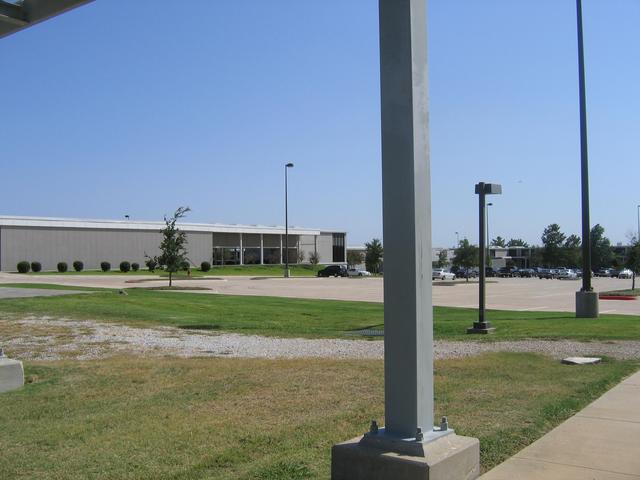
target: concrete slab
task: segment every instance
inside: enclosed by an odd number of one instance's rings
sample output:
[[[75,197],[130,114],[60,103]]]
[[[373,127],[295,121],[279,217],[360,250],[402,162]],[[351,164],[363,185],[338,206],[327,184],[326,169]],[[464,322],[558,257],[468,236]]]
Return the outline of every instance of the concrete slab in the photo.
[[[589,479],[615,480],[624,478],[631,479],[640,479],[640,373],[636,373],[622,382],[574,416],[499,466],[482,476],[482,480],[499,480],[516,478],[520,480]]]
[[[0,357],[0,393],[3,393],[21,388],[24,384],[24,374],[22,362],[4,357]]]
[[[562,364],[573,365],[589,365],[596,364],[601,362],[601,358],[597,357],[567,357],[562,360]]]

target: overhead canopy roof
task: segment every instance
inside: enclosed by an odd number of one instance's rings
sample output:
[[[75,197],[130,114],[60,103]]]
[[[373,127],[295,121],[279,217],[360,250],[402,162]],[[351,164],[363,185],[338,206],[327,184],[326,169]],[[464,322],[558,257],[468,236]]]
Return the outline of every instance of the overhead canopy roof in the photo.
[[[10,1],[0,0],[0,38],[4,37],[77,7],[90,2],[94,0],[14,0]]]

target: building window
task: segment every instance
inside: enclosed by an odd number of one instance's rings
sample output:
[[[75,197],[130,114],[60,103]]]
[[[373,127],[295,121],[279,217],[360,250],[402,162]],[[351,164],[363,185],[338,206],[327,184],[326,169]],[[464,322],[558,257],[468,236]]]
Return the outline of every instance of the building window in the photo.
[[[333,257],[332,262],[343,262],[346,260],[345,255],[345,234],[337,233],[332,234],[333,240]]]
[[[260,248],[243,248],[243,256],[244,264],[249,265],[260,264]]]

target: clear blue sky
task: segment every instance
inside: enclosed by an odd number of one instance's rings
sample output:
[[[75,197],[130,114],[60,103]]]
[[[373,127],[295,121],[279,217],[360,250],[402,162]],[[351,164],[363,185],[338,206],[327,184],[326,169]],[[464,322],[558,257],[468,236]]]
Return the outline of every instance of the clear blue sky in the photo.
[[[0,140],[3,169],[0,214],[109,218],[158,219],[183,204],[194,209],[189,220],[205,222],[283,224],[283,164],[295,162],[290,178],[290,222],[299,226],[347,229],[353,245],[381,235],[381,198],[377,0],[195,0],[181,4],[160,0],[99,0],[89,5],[0,41],[4,88]],[[557,221],[566,233],[580,233],[579,154],[575,0],[431,0],[428,5],[434,247],[453,245],[456,231],[477,241],[477,199],[472,190],[477,181],[501,182],[505,194],[492,200],[491,234],[539,243],[544,226]],[[640,3],[636,0],[584,0],[593,223],[601,223],[613,242],[623,241],[636,227],[640,141],[640,54]]]

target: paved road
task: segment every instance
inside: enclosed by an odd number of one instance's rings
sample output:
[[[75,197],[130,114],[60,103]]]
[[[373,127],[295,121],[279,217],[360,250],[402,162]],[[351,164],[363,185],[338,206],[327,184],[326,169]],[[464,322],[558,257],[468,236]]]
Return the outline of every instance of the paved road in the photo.
[[[219,278],[173,281],[175,285],[205,287],[212,289],[197,293],[212,293],[241,295],[273,296],[383,302],[383,278],[277,278],[225,277]],[[564,280],[547,280],[519,278],[491,279],[494,283],[487,284],[487,306],[492,309],[526,311],[575,311],[575,292],[580,289],[580,281]],[[71,286],[83,286],[117,288],[157,286],[167,281],[151,281],[154,277],[136,275],[89,275],[85,276],[61,275],[38,276],[0,273],[0,283],[53,283]],[[433,292],[433,303],[438,306],[477,307],[478,284],[461,281],[452,286],[440,285],[436,280]],[[619,300],[602,300],[600,304],[601,313],[611,313],[640,315],[640,300],[625,301]],[[630,288],[631,281],[606,278],[594,278],[593,287],[598,291]],[[127,283],[138,280],[141,283]]]
[[[19,298],[66,295],[82,293],[89,293],[85,291],[64,290],[42,289],[32,288],[34,289],[24,288],[18,288],[4,287],[0,289],[0,299]]]

